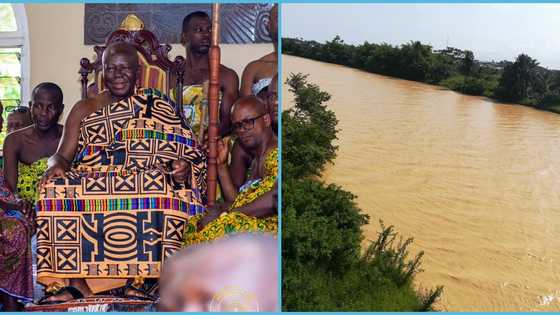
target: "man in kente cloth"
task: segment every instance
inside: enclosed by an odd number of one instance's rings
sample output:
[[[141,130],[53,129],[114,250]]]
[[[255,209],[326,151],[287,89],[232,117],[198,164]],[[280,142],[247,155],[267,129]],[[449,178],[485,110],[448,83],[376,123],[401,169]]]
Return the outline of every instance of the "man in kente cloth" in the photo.
[[[167,97],[155,89],[135,89],[139,69],[137,50],[126,42],[108,45],[103,54],[103,73],[106,90],[92,98],[80,101],[74,106],[67,119],[62,140],[56,154],[49,159],[49,166],[42,181],[42,188],[37,206],[38,281],[47,286],[47,303],[60,302],[110,291],[111,296],[120,292],[126,296],[149,296],[143,283],[145,279],[158,279],[163,262],[181,246],[182,236],[188,218],[204,211],[206,188],[206,154],[196,145],[191,131]]]
[[[232,127],[242,146],[253,153],[248,174],[244,179],[244,184],[239,188],[233,183],[227,162],[228,158],[228,145],[223,139],[218,142],[217,171],[224,202],[210,209],[202,215],[198,215],[189,220],[185,236],[185,246],[211,241],[218,239],[233,233],[254,232],[263,232],[276,234],[278,225],[276,201],[277,195],[278,155],[277,144],[277,138],[271,127],[271,120],[268,108],[260,99],[254,96],[246,96],[237,100],[232,109]]]

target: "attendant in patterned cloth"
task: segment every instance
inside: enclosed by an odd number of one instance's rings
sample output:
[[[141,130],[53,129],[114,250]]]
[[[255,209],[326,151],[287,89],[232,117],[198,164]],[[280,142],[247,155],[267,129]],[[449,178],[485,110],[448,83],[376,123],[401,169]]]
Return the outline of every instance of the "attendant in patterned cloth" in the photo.
[[[209,80],[210,71],[209,68],[209,57],[210,39],[212,30],[209,16],[205,12],[199,11],[195,11],[186,16],[183,20],[182,28],[181,41],[185,46],[186,50],[186,57],[185,72],[183,86],[183,108],[185,117],[195,133],[200,139],[204,138],[202,133],[208,125],[208,109],[206,97],[207,95],[205,85]],[[238,97],[239,93],[239,79],[235,71],[223,65],[220,65],[219,73],[221,102],[220,103],[220,134],[225,135],[229,133],[230,129],[230,111],[232,105]]]
[[[231,158],[231,162],[229,167],[232,181],[238,189],[245,181],[248,169],[250,168],[253,157],[254,154],[242,146],[240,141],[235,141],[232,148]],[[277,134],[278,127],[277,123],[278,119],[277,76],[276,74],[272,80],[271,84],[265,89],[259,93],[258,97],[265,103],[271,118],[273,132]]]
[[[250,175],[238,191],[233,183],[227,163],[228,150],[226,141],[219,141],[218,172],[220,185],[225,202],[207,211],[203,216],[198,216],[189,221],[189,225],[185,235],[185,246],[213,240],[224,236],[229,233],[246,232],[277,232],[277,212],[276,203],[278,162],[277,139],[271,128],[271,119],[269,114],[261,100],[253,96],[240,98],[232,108],[232,125],[239,140],[244,147],[255,153],[251,163]]]
[[[37,205],[38,281],[46,285],[49,295],[43,302],[61,302],[122,287],[125,295],[149,297],[152,289],[143,284],[143,279],[158,279],[164,260],[181,247],[182,236],[189,217],[203,212],[206,192],[206,155],[196,144],[189,126],[185,125],[172,103],[158,91],[150,89],[135,90],[139,70],[138,57],[135,47],[125,43],[110,44],[105,50],[102,59],[106,91],[92,98],[78,102],[71,111],[66,123],[62,142],[56,154],[49,159],[49,167],[42,181],[43,188]]]
[[[17,301],[30,302],[33,298],[32,267],[30,244],[30,240],[34,230],[34,223],[32,215],[33,211],[28,211],[29,216],[25,216],[22,211],[17,210],[16,198],[13,194],[6,186],[3,176],[0,176],[0,311],[21,311],[24,306]]]
[[[33,297],[32,268],[30,241],[35,229],[34,212],[32,208],[37,198],[37,183],[45,171],[47,158],[55,153],[62,135],[62,125],[57,123],[64,107],[62,91],[55,83],[41,83],[32,91],[32,101],[30,105],[33,125],[11,132],[5,140],[3,149],[5,161],[4,172],[5,180],[0,178],[0,245],[0,290],[5,296],[4,304],[8,306],[15,305],[6,296],[26,302],[31,301]]]

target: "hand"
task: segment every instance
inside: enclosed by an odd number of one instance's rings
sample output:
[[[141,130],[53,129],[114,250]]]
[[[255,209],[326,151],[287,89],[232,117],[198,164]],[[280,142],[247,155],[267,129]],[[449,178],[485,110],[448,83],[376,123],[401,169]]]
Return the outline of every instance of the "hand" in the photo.
[[[171,174],[176,182],[183,182],[187,181],[190,176],[190,170],[189,163],[182,159],[179,159],[172,162],[172,170]]]
[[[66,174],[65,169],[61,164],[57,163],[46,170],[38,185],[40,189],[42,189],[46,183],[50,181],[55,178],[65,178]]]
[[[25,210],[22,210],[22,211],[29,221],[30,222],[35,222],[36,216],[35,205],[32,203],[26,200],[23,200],[22,208]]]
[[[20,211],[24,215],[29,218],[32,218],[34,213],[33,205],[28,201],[24,199],[18,198],[15,201],[15,208]]]
[[[217,147],[217,164],[224,164],[227,162],[227,158],[229,153],[229,144],[227,140],[216,137]],[[205,132],[204,137],[204,139],[201,145],[201,149],[205,151],[208,155],[209,153],[209,141],[208,134],[209,133]]]
[[[217,144],[217,163],[218,165],[227,163],[227,161],[229,153],[229,148],[228,141],[224,139],[218,139]]]
[[[227,208],[225,204],[218,204],[213,206],[206,209],[206,213],[204,215],[200,220],[197,227],[199,232],[200,231],[208,224],[219,217]]]

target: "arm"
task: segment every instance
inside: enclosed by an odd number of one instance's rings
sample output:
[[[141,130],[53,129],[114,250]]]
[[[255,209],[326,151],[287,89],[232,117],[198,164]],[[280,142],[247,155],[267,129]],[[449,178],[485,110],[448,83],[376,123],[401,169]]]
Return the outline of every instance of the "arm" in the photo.
[[[17,191],[18,165],[19,159],[18,157],[19,153],[17,149],[21,146],[19,139],[24,136],[21,132],[15,132],[8,135],[5,140],[3,148],[4,154],[4,174],[7,188],[16,195]],[[32,211],[32,204],[25,200],[17,198],[14,202],[10,201],[0,200],[0,206],[4,211],[9,210],[19,210],[28,216]]]
[[[277,191],[277,183],[276,181],[271,191],[267,192],[248,205],[232,209],[230,211],[238,211],[246,214],[250,216],[263,217],[271,216],[277,213],[277,207],[275,207],[277,199],[276,197]],[[198,231],[202,230],[207,224],[220,216],[229,207],[230,203],[226,201],[226,203],[217,205],[212,208],[208,208],[206,213],[198,223]]]
[[[72,109],[67,119],[63,130],[63,134],[58,148],[56,153],[48,159],[48,167],[43,177],[40,182],[41,186],[55,177],[61,177],[65,176],[65,173],[70,167],[78,146],[81,120],[83,118],[87,104],[86,101],[80,101]]]
[[[226,135],[230,133],[231,118],[230,117],[231,112],[231,108],[234,102],[238,99],[239,95],[239,79],[237,74],[233,70],[225,68],[227,69],[224,71],[223,89],[223,93],[221,102],[220,107],[220,133],[222,136]]]
[[[248,215],[260,218],[270,216],[276,214],[275,207],[274,203],[276,198],[274,198],[277,188],[277,183],[276,181],[272,189],[261,196],[254,201],[244,206],[232,209],[230,211],[238,211]]]
[[[78,147],[81,121],[83,117],[84,109],[86,103],[78,102],[72,110],[69,115],[67,119],[63,130],[63,134],[57,151],[55,155],[65,160],[64,162],[71,162],[75,155]],[[67,170],[70,165],[68,165]]]
[[[229,168],[230,173],[232,181],[237,190],[245,182],[247,170],[251,159],[249,155],[243,148],[239,143],[239,141],[236,141],[233,146],[231,156],[231,160]],[[247,159],[249,161],[247,164]]]
[[[229,151],[228,143],[223,139],[218,139],[217,144],[217,158],[216,156],[218,178],[220,185],[222,193],[226,202],[232,202],[236,198],[237,194],[237,188],[233,185],[227,164],[228,155]]]
[[[6,138],[3,146],[4,162],[4,174],[6,182],[7,188],[13,193],[17,192],[18,162],[18,151],[17,148],[21,147],[18,140],[20,132],[15,132],[9,134]]]
[[[251,89],[253,84],[254,76],[254,69],[253,71],[255,61],[254,61],[250,63],[249,63],[244,70],[242,76],[240,94],[242,96],[248,96],[252,95],[252,91]]]
[[[21,145],[19,140],[22,135],[21,132],[14,132],[6,137],[3,148],[4,154],[4,174],[7,188],[16,195],[17,191],[18,165],[18,149]],[[5,211],[8,210],[19,210],[28,215],[32,208],[32,205],[28,202],[22,199],[18,199],[11,201],[0,200],[0,208]]]
[[[237,190],[233,183],[230,175],[228,166],[224,163],[217,166],[218,174],[221,189],[225,202],[233,202],[237,195]]]

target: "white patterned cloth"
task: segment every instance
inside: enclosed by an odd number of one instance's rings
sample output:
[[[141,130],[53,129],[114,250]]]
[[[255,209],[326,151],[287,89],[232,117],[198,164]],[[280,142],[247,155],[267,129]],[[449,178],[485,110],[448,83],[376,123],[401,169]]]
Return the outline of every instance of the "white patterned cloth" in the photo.
[[[265,88],[269,86],[272,81],[272,77],[268,78],[265,78],[261,79],[252,85],[252,93],[255,97],[256,96]]]

